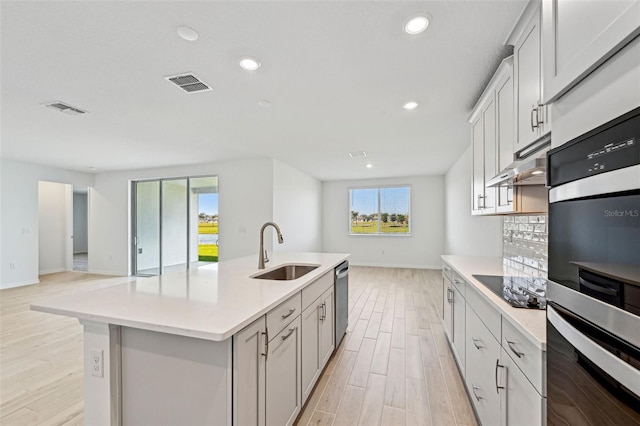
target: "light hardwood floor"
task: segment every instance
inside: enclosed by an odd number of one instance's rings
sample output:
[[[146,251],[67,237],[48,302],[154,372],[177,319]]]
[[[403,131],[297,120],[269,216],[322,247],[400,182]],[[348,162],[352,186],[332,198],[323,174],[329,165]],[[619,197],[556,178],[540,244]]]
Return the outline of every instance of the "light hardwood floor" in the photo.
[[[297,421],[298,425],[316,424],[335,425],[475,425],[476,421],[442,329],[441,316],[442,285],[440,271],[429,270],[357,267],[352,266],[350,272],[349,308],[350,312],[348,333],[325,370]],[[123,280],[82,273],[60,273],[41,277],[41,284],[0,291],[0,425],[63,424],[83,424],[82,328],[76,319],[29,311],[29,305],[40,299],[67,293],[101,288]]]

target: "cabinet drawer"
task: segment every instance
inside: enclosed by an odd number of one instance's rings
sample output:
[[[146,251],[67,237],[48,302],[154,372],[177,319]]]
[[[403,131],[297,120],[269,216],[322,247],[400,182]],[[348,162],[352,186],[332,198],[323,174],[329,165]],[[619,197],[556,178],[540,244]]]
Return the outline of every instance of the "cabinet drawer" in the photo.
[[[459,291],[464,298],[466,298],[466,293],[465,289],[466,287],[466,283],[465,281],[460,274],[458,274],[454,269],[452,272],[452,279],[451,279],[454,285]]]
[[[473,311],[469,309],[466,314],[466,360],[467,364],[465,380],[470,395],[470,399],[475,408],[481,423],[487,425],[500,425],[500,396],[497,391],[495,379],[496,364],[500,357],[500,347],[499,343]]]
[[[305,309],[318,298],[328,289],[334,284],[334,275],[333,271],[330,271],[302,290],[302,309]]]
[[[480,319],[497,340],[500,341],[501,337],[501,315],[497,309],[489,302],[484,299],[472,285],[468,285],[468,290],[466,296],[467,305],[477,314]]]
[[[520,369],[535,388],[542,396],[546,396],[546,352],[541,350],[532,342],[528,339],[507,320],[503,317],[502,322],[502,345],[505,351]]]
[[[266,314],[267,322],[267,329],[271,339],[277,334],[301,313],[301,293],[299,292]]]
[[[442,271],[443,275],[447,277],[450,281],[452,278],[452,269],[448,264],[444,263],[443,263],[442,267]]]

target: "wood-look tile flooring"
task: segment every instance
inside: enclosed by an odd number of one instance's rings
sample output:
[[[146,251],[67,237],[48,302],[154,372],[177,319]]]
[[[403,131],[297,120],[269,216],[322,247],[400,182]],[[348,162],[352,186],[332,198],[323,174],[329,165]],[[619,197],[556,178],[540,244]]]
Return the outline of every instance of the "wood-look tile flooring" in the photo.
[[[30,304],[49,297],[100,288],[122,282],[123,278],[108,278],[104,276],[77,272],[66,272],[41,276],[39,284],[0,291],[0,426],[43,425],[82,425],[84,404],[83,389],[83,358],[82,327],[77,319],[32,311],[28,308]]]
[[[349,299],[350,321],[347,335],[330,361],[297,421],[298,425],[316,424],[337,425],[475,425],[476,421],[442,329],[441,316],[442,285],[439,271],[431,270],[355,267],[351,266]],[[41,299],[67,293],[101,288],[123,280],[82,273],[73,272],[42,276],[40,284],[0,291],[0,425],[83,425],[82,327],[76,319],[30,311],[29,305]]]
[[[442,318],[442,281],[440,270],[427,270],[361,267],[351,266],[349,281],[349,325],[347,334],[325,370],[297,421],[298,425],[435,425],[476,425],[477,423],[443,330]]]

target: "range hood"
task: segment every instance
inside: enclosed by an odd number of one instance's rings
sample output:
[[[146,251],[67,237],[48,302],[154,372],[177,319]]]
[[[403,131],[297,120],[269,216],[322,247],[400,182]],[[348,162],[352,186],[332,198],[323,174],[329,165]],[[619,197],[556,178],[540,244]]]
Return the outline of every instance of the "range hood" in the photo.
[[[529,185],[545,185],[546,181],[546,152],[549,150],[551,141],[550,133],[533,145],[515,154],[516,160],[486,183],[486,187]]]

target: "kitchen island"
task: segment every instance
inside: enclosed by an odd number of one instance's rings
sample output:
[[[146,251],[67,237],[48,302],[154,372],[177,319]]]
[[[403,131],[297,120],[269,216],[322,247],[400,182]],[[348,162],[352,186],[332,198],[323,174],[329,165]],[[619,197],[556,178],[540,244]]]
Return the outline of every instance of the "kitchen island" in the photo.
[[[84,327],[85,419],[87,424],[229,424],[238,422],[238,409],[234,407],[249,386],[260,385],[265,366],[256,370],[256,380],[246,374],[247,369],[238,370],[238,365],[251,365],[251,353],[241,352],[237,348],[251,348],[236,340],[239,333],[261,322],[265,324],[264,331],[255,334],[256,340],[247,339],[258,351],[255,364],[268,360],[277,367],[280,345],[268,347],[279,331],[295,330],[298,349],[293,359],[298,362],[295,381],[300,382],[300,334],[305,330],[290,324],[299,323],[303,309],[312,310],[321,298],[320,290],[333,291],[333,268],[346,259],[348,254],[316,253],[275,253],[266,270],[259,270],[254,256],[225,261],[205,267],[145,278],[123,278],[123,283],[102,289],[72,294],[50,299],[30,306],[34,310],[78,318]],[[283,264],[317,265],[316,269],[295,280],[252,279],[258,273],[271,270]],[[256,400],[241,409],[250,412],[253,402],[264,408],[264,401]],[[323,302],[319,317],[326,321],[327,303]],[[279,309],[288,302],[292,307],[282,316]],[[298,396],[296,405],[298,413],[302,403]],[[257,411],[257,416],[264,421],[264,415]]]

